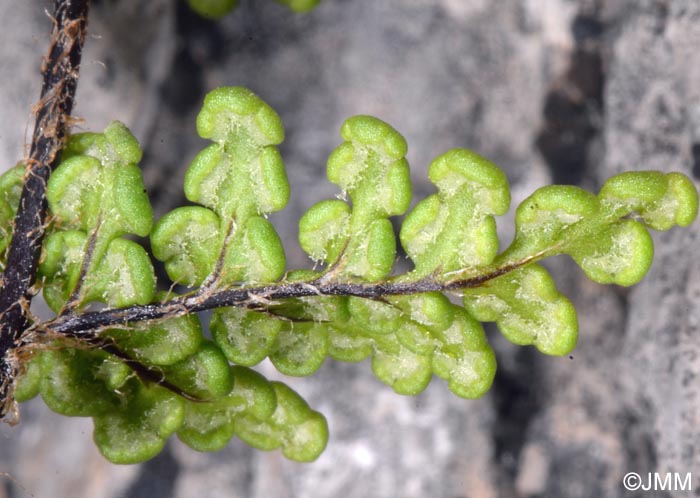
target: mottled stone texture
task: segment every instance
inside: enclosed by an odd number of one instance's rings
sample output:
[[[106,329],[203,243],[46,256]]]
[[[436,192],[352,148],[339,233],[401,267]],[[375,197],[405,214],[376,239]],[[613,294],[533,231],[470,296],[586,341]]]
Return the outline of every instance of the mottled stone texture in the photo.
[[[181,4],[169,0],[95,0],[78,97],[77,115],[85,118],[85,129],[99,129],[115,117],[127,123],[145,146],[145,176],[159,215],[181,202],[180,186],[185,166],[204,143],[194,132],[194,118],[205,92],[218,85],[247,85],[279,110],[288,131],[282,150],[294,192],[288,210],[272,217],[286,241],[291,267],[309,264],[295,242],[296,220],[310,205],[337,192],[323,180],[326,156],[339,142],[338,127],[351,114],[370,113],[387,120],[407,137],[417,199],[432,191],[425,174],[430,159],[454,146],[471,147],[505,168],[517,203],[538,186],[554,181],[596,188],[611,174],[632,169],[680,170],[700,177],[700,3],[695,0],[378,0],[370,1],[326,0],[313,12],[300,17],[267,0],[243,1],[237,12],[217,23],[197,19]],[[145,497],[314,497],[381,498],[602,497],[635,496],[622,490],[621,478],[627,471],[700,472],[700,340],[700,264],[694,250],[697,228],[658,235],[656,260],[647,280],[629,290],[591,284],[565,259],[550,262],[560,287],[578,307],[582,334],[572,358],[553,358],[505,343],[494,329],[488,330],[499,359],[499,371],[491,392],[478,402],[458,399],[438,379],[417,398],[400,397],[372,377],[368,364],[350,365],[328,362],[314,378],[288,381],[329,419],[331,437],[327,451],[313,464],[292,464],[276,453],[259,453],[236,441],[218,454],[199,454],[174,441],[159,457],[141,466],[120,467],[107,464],[92,446],[90,421],[57,417],[35,401],[22,407],[22,425],[2,428],[0,470],[10,473],[0,484],[0,496]],[[38,68],[49,28],[43,1],[0,1],[0,71],[2,75],[0,145],[4,168],[22,157],[22,145],[39,84]],[[506,241],[512,231],[512,215],[503,218],[500,228]],[[659,491],[637,496],[691,496]],[[268,365],[261,366],[265,374],[279,378]]]

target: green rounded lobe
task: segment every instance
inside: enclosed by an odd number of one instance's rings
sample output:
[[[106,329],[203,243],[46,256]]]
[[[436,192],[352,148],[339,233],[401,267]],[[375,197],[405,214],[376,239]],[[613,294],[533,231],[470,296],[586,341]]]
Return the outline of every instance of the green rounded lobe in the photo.
[[[396,249],[396,245],[393,227],[388,219],[382,218],[372,223],[369,228],[367,233],[366,254],[364,258],[357,262],[353,269],[357,275],[363,276],[369,281],[378,280],[388,275],[390,272],[394,262]]]
[[[582,242],[571,249],[570,254],[591,280],[603,284],[615,284],[625,286],[636,285],[646,274],[652,265],[654,252],[652,239],[647,230],[641,223],[631,220],[624,220],[613,225],[594,239]]]
[[[136,164],[141,158],[142,152],[136,139],[122,123],[112,122],[102,134],[89,133],[72,136],[69,141],[63,161],[49,179],[47,186],[47,197],[51,211],[62,228],[80,229],[89,234],[95,234],[96,259],[100,257],[105,246],[115,237],[130,233],[145,237],[150,231],[154,220],[148,196],[145,190],[141,173]]]
[[[150,258],[142,246],[131,240],[116,238],[110,243],[104,256],[94,272],[87,275],[86,280],[84,302],[95,301],[103,302],[112,307],[118,308],[137,304],[142,305],[149,304],[155,296],[155,274]]]
[[[270,450],[281,448],[284,455],[288,458],[298,461],[306,462],[315,460],[326,447],[328,436],[328,428],[324,417],[311,409],[301,397],[287,386],[279,382],[271,382],[277,402],[274,412],[266,419],[262,419],[252,416],[248,416],[238,419],[235,428],[236,435],[244,441],[257,448],[264,450]]]
[[[443,331],[441,344],[432,356],[432,366],[435,374],[448,381],[448,387],[452,392],[461,397],[471,399],[483,396],[492,384],[496,370],[496,359],[493,351],[487,341],[482,326],[475,320],[461,307],[454,306],[454,319],[450,327]]]
[[[350,206],[339,200],[326,200],[318,203],[311,207],[301,218],[299,222],[299,241],[302,248],[314,261],[321,261],[330,264],[336,261],[345,248],[349,234],[349,228],[351,212]]]
[[[599,213],[601,204],[594,195],[577,187],[571,186],[548,186],[539,189],[521,203],[516,210],[516,232],[514,240],[508,251],[510,259],[525,258],[534,254],[547,252],[554,254],[568,251],[568,247],[579,245],[578,239],[590,239],[598,231],[598,227],[587,228]],[[574,231],[583,226],[586,231],[577,233]]]
[[[583,219],[597,214],[598,208],[597,198],[592,194],[575,186],[561,186],[557,185],[544,187],[539,189],[520,204],[516,211],[516,225],[520,230],[527,231],[539,229],[543,231],[559,231],[566,227]]]
[[[154,457],[162,450],[167,439],[181,427],[184,415],[183,400],[158,386],[146,387],[135,380],[125,391],[124,400],[114,410],[94,417],[94,430],[93,437],[101,453],[113,463],[122,464],[138,463]]]
[[[274,340],[282,327],[282,322],[271,318],[263,314],[235,307],[218,309],[214,311],[210,323],[210,327],[213,339],[219,346],[229,361],[239,365],[248,366],[253,366],[257,364],[273,351]]]
[[[651,172],[627,172],[616,175],[606,181],[600,191],[599,195],[601,199],[606,199],[622,201],[626,201],[633,205],[639,205],[656,201],[662,197],[666,191],[667,187],[667,181],[663,172],[653,171]]]
[[[115,162],[119,162],[125,164],[135,164],[140,162],[142,158],[142,151],[137,140],[126,126],[122,123],[118,121],[113,121],[104,129],[104,137],[111,148],[107,153],[116,157],[110,158]]]
[[[273,225],[267,220],[256,215],[248,220],[245,227],[245,237],[241,246],[232,249],[238,252],[237,257],[242,259],[241,263],[247,263],[245,270],[246,280],[250,282],[268,282],[278,280],[284,273],[286,266],[286,259],[282,243]]]
[[[224,192],[228,166],[223,149],[219,144],[211,144],[197,154],[190,165],[185,174],[184,189],[186,197],[189,201],[198,203],[211,208],[218,206],[220,202],[224,202],[221,198]]]
[[[599,194],[602,203],[611,211],[616,214],[622,215],[633,212],[641,216],[645,224],[654,230],[667,230],[675,225],[686,226],[694,220],[697,214],[698,199],[696,187],[687,177],[678,173],[666,174],[654,171],[629,172],[616,175],[605,182]]]
[[[222,450],[229,442],[235,433],[235,418],[226,408],[215,401],[203,403],[191,402],[185,403],[183,424],[177,432],[177,438],[191,448],[201,452],[213,452]]]
[[[404,395],[415,395],[423,391],[429,383],[432,375],[432,368],[430,356],[417,355],[401,345],[397,353],[387,352],[381,349],[376,351],[372,359],[372,371],[377,378],[391,387],[396,393]]]
[[[101,173],[102,166],[99,160],[90,156],[74,156],[62,162],[52,174],[47,185],[46,196],[53,214],[61,225],[70,228],[77,228],[88,230],[96,225],[102,205],[101,196],[104,186],[105,179],[101,178]]]
[[[219,19],[225,16],[237,6],[238,0],[188,0],[188,4],[192,10],[204,17],[212,19]]]
[[[411,187],[408,165],[404,158],[407,148],[406,143],[402,136],[388,124],[376,118],[368,116],[354,116],[345,121],[341,129],[341,135],[345,141],[330,154],[327,165],[328,179],[339,186],[345,192],[350,192],[354,205],[353,209],[382,216],[389,216],[403,213],[410,203]]]
[[[698,211],[698,193],[696,188],[692,181],[684,175],[679,173],[668,173],[667,177],[671,194],[678,202],[675,214],[675,223],[679,226],[683,227],[688,226],[695,221]]]
[[[345,328],[338,328],[329,326],[328,341],[328,355],[332,358],[338,361],[357,363],[362,361],[369,357],[373,351],[373,344],[371,340],[363,335],[359,331],[354,328],[349,327]]]
[[[264,147],[259,157],[260,165],[260,170],[259,177],[254,177],[255,186],[254,190],[257,200],[258,213],[266,213],[278,211],[284,208],[287,204],[289,199],[290,191],[289,185],[283,160],[279,152],[276,147]]]
[[[319,4],[320,0],[277,0],[278,3],[285,5],[293,11],[298,13],[302,13],[307,12],[313,9]]]
[[[60,310],[68,299],[78,280],[80,273],[80,266],[85,251],[86,237],[82,231],[72,230],[52,233],[45,241],[43,255],[38,272],[44,279],[43,293],[49,307],[56,312]]]
[[[212,211],[203,207],[193,206],[188,206],[175,209],[164,216],[157,222],[150,236],[153,253],[157,259],[164,262],[169,276],[173,281],[189,286],[201,284],[213,271],[221,250],[222,238],[220,230],[220,218]]]
[[[207,400],[218,398],[229,394],[233,387],[233,377],[227,359],[219,348],[211,341],[205,340],[201,342],[199,350],[194,354],[172,365],[162,368],[167,380],[187,393],[200,399]]]
[[[275,340],[274,351],[269,357],[273,364],[282,374],[293,376],[309,376],[319,369],[325,360],[328,349],[328,330],[327,325],[320,323],[292,323],[282,327]]]
[[[407,145],[405,139],[389,125],[376,117],[364,115],[357,115],[346,120],[341,127],[341,135],[344,140],[348,142],[356,142],[363,145],[372,146],[391,159],[400,159],[407,153]]]
[[[110,223],[117,213],[125,233],[131,233],[144,237],[148,236],[153,225],[153,213],[147,193],[144,186],[140,169],[134,165],[128,165],[117,170],[116,176],[112,192],[116,209],[115,213],[105,212],[103,216],[110,218]]]
[[[4,266],[4,253],[6,248],[9,244],[13,231],[14,220],[19,203],[24,181],[25,167],[23,163],[20,163],[13,168],[7,171],[0,176],[0,271]]]
[[[465,187],[474,192],[477,201],[483,211],[489,211],[496,215],[503,215],[508,211],[510,203],[510,194],[506,176],[496,165],[474,152],[466,149],[452,149],[433,160],[429,168],[429,178],[437,186],[440,191],[450,195]]]
[[[99,351],[87,351],[65,348],[44,351],[40,358],[41,363],[40,368],[44,374],[40,383],[40,392],[43,400],[52,411],[69,416],[92,416],[112,411],[118,403],[118,395],[105,384],[104,380],[96,375],[107,358],[106,354]]]
[[[249,140],[258,147],[279,144],[284,140],[284,130],[280,119],[276,112],[260,98],[248,89],[241,87],[220,87],[210,92],[206,95],[202,109],[197,117],[197,130],[200,136],[221,143],[225,141],[229,135],[237,133],[239,127],[247,129]]]
[[[269,419],[277,408],[277,398],[273,387],[267,379],[257,372],[249,368],[235,365],[231,367],[234,378],[234,388],[229,396],[235,398],[241,409],[240,413],[244,416],[250,416],[262,420]]]
[[[201,326],[198,315],[190,314],[179,317],[174,317],[152,323],[143,323],[133,324],[131,328],[123,329],[109,329],[101,333],[110,337],[124,351],[134,358],[150,365],[172,365],[197,352],[203,339]],[[158,293],[155,300],[165,300],[174,298],[174,294]]]
[[[549,273],[540,265],[532,264],[491,280],[482,286],[463,290],[463,302],[466,309],[473,317],[482,322],[495,321],[501,331],[508,340],[519,345],[534,345],[543,353],[553,355],[566,355],[575,347],[578,333],[578,327],[575,309],[570,301],[558,292]]]
[[[17,378],[13,395],[15,400],[19,403],[27,401],[34,398],[40,393],[41,381],[44,376],[42,366],[41,353],[38,353],[23,363],[21,372]]]

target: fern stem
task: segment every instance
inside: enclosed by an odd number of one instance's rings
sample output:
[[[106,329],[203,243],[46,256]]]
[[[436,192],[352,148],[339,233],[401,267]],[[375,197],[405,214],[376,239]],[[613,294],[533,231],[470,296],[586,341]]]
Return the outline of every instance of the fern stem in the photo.
[[[280,282],[257,287],[237,288],[215,291],[209,290],[179,297],[165,302],[92,312],[64,315],[40,326],[43,331],[78,337],[98,329],[142,321],[155,320],[223,307],[256,307],[263,301],[267,301],[324,295],[329,296],[350,296],[376,300],[380,300],[388,296],[414,294],[429,292],[447,292],[480,286],[491,280],[532,262],[533,261],[529,259],[502,266],[476,276],[451,280],[442,280],[431,276],[415,281],[386,281],[374,283],[325,282],[320,279],[308,282]]]
[[[43,80],[40,100],[36,106],[36,121],[29,156],[26,162],[27,170],[18,210],[14,223],[14,233],[9,247],[6,268],[2,276],[0,291],[0,416],[4,416],[13,404],[8,402],[16,369],[12,352],[18,345],[29,324],[28,315],[29,304],[33,296],[32,287],[37,269],[46,222],[47,204],[45,193],[47,181],[52,171],[60,161],[61,153],[71,125],[71,115],[79,74],[79,68],[86,31],[90,0],[55,0],[52,30],[49,51],[43,62],[41,69]]]

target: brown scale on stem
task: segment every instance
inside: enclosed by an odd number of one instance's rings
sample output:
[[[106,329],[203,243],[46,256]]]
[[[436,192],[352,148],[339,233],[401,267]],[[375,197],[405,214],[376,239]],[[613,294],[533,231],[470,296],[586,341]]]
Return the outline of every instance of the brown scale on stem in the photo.
[[[46,184],[51,172],[59,163],[62,149],[69,134],[70,119],[76,91],[83,45],[85,40],[90,0],[55,0],[52,21],[53,26],[48,54],[42,64],[43,81],[40,100],[35,107],[36,120],[29,155],[25,162],[27,171],[16,217],[14,223],[14,233],[8,249],[7,261],[0,288],[0,418],[13,411],[15,405],[12,395],[15,378],[20,371],[14,350],[22,344],[22,337],[31,322],[23,303],[31,301],[34,282],[41,250],[47,213]]]

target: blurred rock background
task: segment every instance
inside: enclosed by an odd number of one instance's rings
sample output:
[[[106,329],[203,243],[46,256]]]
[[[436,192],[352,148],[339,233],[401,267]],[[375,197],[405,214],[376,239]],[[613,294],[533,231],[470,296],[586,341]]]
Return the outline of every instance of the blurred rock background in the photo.
[[[94,0],[75,113],[85,120],[80,129],[100,131],[112,119],[123,120],[145,147],[144,174],[159,215],[182,202],[181,184],[187,162],[206,144],[194,132],[194,119],[206,91],[221,85],[247,85],[280,112],[288,136],[281,148],[293,191],[290,206],[272,218],[286,242],[290,267],[309,266],[295,239],[297,218],[314,203],[337,193],[324,174],[326,156],[340,142],[338,130],[345,117],[366,112],[388,121],[407,137],[417,200],[432,192],[425,170],[432,158],[452,147],[472,147],[505,169],[513,188],[514,206],[535,188],[551,182],[575,184],[596,190],[610,174],[635,169],[677,170],[700,177],[700,2],[690,0],[325,0],[311,13],[297,16],[271,0],[243,0],[236,11],[218,23],[198,18],[177,0]],[[198,454],[173,439],[159,457],[139,466],[115,467],[100,457],[91,440],[91,421],[57,416],[35,401],[21,406],[22,424],[0,431],[0,497],[82,497],[421,498],[692,496],[684,491],[626,492],[620,483],[625,472],[693,472],[695,490],[700,489],[700,342],[700,261],[694,251],[698,227],[656,235],[657,255],[649,277],[629,290],[592,284],[566,259],[551,261],[555,279],[579,310],[580,340],[572,357],[554,358],[505,343],[493,327],[488,332],[500,364],[492,391],[477,402],[458,399],[437,379],[417,398],[400,397],[373,377],[368,364],[350,365],[328,361],[312,379],[285,379],[329,419],[330,441],[326,452],[313,464],[287,462],[279,453],[261,453],[235,440],[220,454]],[[33,124],[31,109],[39,94],[39,67],[50,28],[48,0],[0,0],[0,110],[0,154],[3,169],[21,159]],[[505,244],[512,233],[512,214],[499,221]],[[280,378],[269,365],[261,365],[266,376]]]

